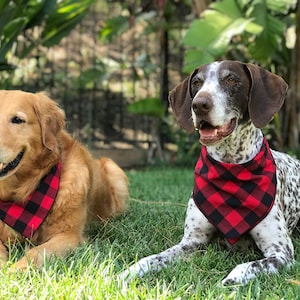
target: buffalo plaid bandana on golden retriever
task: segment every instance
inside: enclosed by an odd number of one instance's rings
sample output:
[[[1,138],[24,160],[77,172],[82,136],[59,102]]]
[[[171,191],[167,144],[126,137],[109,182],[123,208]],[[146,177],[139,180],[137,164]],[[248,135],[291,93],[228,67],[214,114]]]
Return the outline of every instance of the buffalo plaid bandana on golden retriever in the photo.
[[[263,219],[268,213],[273,206],[276,190],[276,166],[266,138],[265,137],[260,151],[252,161],[242,164],[236,164],[220,163],[209,156],[207,152],[206,147],[202,147],[200,158],[197,163],[195,169],[195,184],[193,194],[194,199],[197,206],[210,222],[218,228],[229,242],[233,244]]]
[[[50,173],[43,178],[37,188],[28,198],[26,202],[18,202],[0,201],[0,219],[25,237],[30,238],[42,223],[49,212],[53,204],[57,194],[59,186],[61,169],[61,161],[56,166],[51,169]]]

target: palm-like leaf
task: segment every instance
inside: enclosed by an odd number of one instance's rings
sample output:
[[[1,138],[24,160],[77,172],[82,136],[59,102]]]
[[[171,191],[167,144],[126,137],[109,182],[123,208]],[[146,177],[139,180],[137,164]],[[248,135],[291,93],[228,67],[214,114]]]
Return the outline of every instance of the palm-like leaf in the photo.
[[[189,47],[185,61],[185,71],[189,72],[200,64],[211,62],[214,59],[223,55],[227,52],[230,42],[234,36],[242,34],[245,31],[256,33],[261,32],[262,28],[252,22],[252,18],[248,18],[244,17],[242,12],[235,2],[230,0],[224,0],[224,1],[211,5],[209,9],[204,12],[203,19],[195,20],[192,24],[183,40],[183,44]]]
[[[42,0],[38,1],[34,0],[25,1],[17,0],[0,0],[0,62],[1,66],[0,71],[13,68],[6,62],[7,54],[10,52],[14,45],[19,43],[18,36],[27,30],[37,26],[42,27],[42,41],[33,38],[27,41],[20,47],[13,47],[19,50],[12,54],[21,58],[25,57],[30,51],[41,43],[45,46],[49,47],[55,45],[74,28],[86,14],[90,6],[95,0]]]
[[[292,8],[296,6],[297,0],[257,0],[253,1],[247,0],[234,1],[230,0],[225,0],[211,4],[203,14],[203,18],[192,23],[182,43],[187,47],[185,58],[185,71],[189,72],[194,68],[200,64],[207,63],[226,54],[228,50],[236,46],[231,42],[234,36],[238,36],[247,50],[245,54],[249,59],[253,59],[263,64],[268,64],[281,49],[281,53],[285,53],[282,48],[284,44],[285,38],[286,23],[283,20],[283,16]],[[281,20],[278,15],[282,16]]]
[[[295,1],[288,0],[284,1],[280,1],[256,1],[255,3],[248,12],[249,16],[255,18],[255,22],[260,25],[263,29],[262,34],[257,35],[252,43],[249,43],[248,47],[251,57],[262,64],[266,64],[270,62],[274,56],[277,51],[282,47],[283,42],[285,39],[285,34],[286,26],[285,22],[277,17],[273,16],[273,13],[279,13],[283,14]]]

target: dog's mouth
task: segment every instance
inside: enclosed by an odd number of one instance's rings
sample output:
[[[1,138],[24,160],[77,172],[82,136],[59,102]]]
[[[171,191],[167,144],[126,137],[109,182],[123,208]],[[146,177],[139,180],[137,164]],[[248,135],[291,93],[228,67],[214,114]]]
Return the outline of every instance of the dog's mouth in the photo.
[[[6,163],[0,162],[0,177],[4,177],[5,176],[10,172],[14,170],[19,164],[22,159],[25,152],[23,149],[13,160],[8,163]]]
[[[237,120],[238,119],[234,118],[227,123],[221,126],[214,126],[204,120],[200,121],[199,126],[198,124],[197,129],[199,130],[200,136],[200,142],[204,145],[208,145],[213,144],[230,135],[234,130],[236,126]]]

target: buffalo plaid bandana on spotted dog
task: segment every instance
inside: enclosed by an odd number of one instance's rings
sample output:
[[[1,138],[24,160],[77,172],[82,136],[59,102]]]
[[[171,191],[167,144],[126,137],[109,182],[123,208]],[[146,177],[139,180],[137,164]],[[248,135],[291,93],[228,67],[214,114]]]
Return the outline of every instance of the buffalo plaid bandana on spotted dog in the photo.
[[[254,159],[249,162],[242,164],[231,164],[218,162],[208,155],[206,147],[202,147],[200,158],[196,164],[195,173],[195,184],[193,193],[193,197],[196,205],[212,224],[216,226],[230,243],[233,244],[263,219],[269,212],[273,205],[276,191],[276,166],[266,138],[264,138],[263,144],[261,149]]]
[[[27,238],[31,238],[34,233],[42,223],[48,214],[54,202],[59,188],[61,168],[61,162],[60,162],[51,169],[50,173],[43,178],[37,188],[28,198],[25,202],[17,202],[0,201],[0,219],[8,225]]]

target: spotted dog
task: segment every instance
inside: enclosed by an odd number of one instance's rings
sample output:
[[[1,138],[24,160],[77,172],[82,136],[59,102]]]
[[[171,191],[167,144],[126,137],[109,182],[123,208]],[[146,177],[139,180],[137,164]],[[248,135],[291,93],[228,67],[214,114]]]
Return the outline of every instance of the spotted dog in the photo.
[[[300,214],[300,162],[285,154],[270,149],[268,143],[261,130],[282,107],[287,89],[287,85],[283,79],[255,65],[232,61],[221,61],[201,66],[170,92],[169,101],[178,123],[188,132],[198,129],[202,146],[200,157],[195,169],[195,183],[192,195],[189,199],[183,237],[180,243],[160,253],[143,258],[122,273],[120,277],[127,281],[135,277],[141,277],[149,271],[158,271],[179,256],[192,252],[211,241],[215,234],[221,235],[230,246],[244,245],[246,241],[252,240],[263,255],[262,259],[243,263],[236,266],[222,282],[224,285],[245,284],[262,272],[275,273],[282,266],[291,264],[294,259],[294,250],[291,238],[291,233],[298,223]]]

